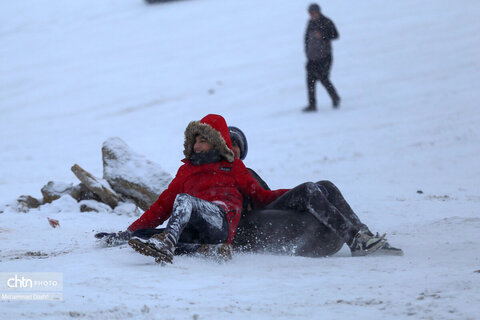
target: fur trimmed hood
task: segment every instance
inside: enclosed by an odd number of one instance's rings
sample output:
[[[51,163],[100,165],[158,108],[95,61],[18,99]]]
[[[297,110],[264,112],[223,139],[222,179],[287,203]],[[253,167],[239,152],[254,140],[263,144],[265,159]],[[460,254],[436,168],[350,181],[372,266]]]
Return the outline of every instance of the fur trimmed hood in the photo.
[[[218,150],[221,156],[229,162],[234,162],[234,153],[232,150],[232,145],[228,128],[225,120],[222,116],[214,114],[210,114],[198,121],[194,121],[190,122],[185,131],[184,154],[188,160],[193,153],[193,147],[195,143],[195,139],[196,135],[202,135],[213,145],[214,149]]]

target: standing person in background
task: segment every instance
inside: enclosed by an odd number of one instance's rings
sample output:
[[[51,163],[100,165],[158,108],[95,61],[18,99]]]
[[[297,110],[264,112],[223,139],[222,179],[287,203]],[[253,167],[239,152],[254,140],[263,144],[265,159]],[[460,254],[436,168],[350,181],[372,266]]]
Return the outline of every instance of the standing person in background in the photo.
[[[307,72],[307,85],[309,105],[303,109],[304,112],[317,111],[316,103],[315,90],[316,80],[320,81],[327,91],[331,98],[333,107],[338,108],[340,104],[340,98],[335,88],[329,79],[332,62],[332,53],[331,40],[337,39],[339,35],[333,22],[328,18],[321,14],[320,6],[317,4],[311,4],[308,9],[310,17],[305,34],[305,51],[308,61],[306,66]]]

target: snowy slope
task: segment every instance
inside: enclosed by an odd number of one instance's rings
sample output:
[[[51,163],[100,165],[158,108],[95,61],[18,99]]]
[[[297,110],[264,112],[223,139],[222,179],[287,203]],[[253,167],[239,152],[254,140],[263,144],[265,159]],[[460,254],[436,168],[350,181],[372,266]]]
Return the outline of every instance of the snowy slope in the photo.
[[[319,113],[306,115],[298,112],[306,103],[302,40],[309,1],[200,0],[148,5],[140,1],[12,1],[0,3],[0,208],[26,193],[40,198],[40,188],[49,181],[77,182],[69,167],[76,162],[97,176],[102,176],[101,143],[111,136],[120,136],[137,152],[145,155],[174,174],[182,159],[183,131],[188,123],[209,113],[223,114],[229,124],[242,128],[250,141],[246,164],[256,170],[273,188],[292,187],[304,181],[328,179],[337,184],[363,221],[376,231],[387,232],[391,243],[403,248],[406,256],[351,258],[345,248],[333,257],[318,259],[285,256],[238,254],[227,265],[192,257],[178,257],[172,266],[161,267],[125,246],[107,249],[98,247],[92,235],[97,230],[116,231],[126,228],[136,217],[127,215],[80,213],[78,204],[68,197],[23,215],[7,208],[0,215],[0,272],[63,272],[64,301],[0,301],[1,319],[30,318],[246,319],[377,319],[476,319],[480,313],[480,256],[480,118],[479,1],[333,1],[322,4],[323,12],[334,20],[342,37],[333,44],[335,54],[332,78],[343,100],[340,111],[332,110],[326,93],[318,87]],[[45,218],[59,219],[61,227],[53,230]]]

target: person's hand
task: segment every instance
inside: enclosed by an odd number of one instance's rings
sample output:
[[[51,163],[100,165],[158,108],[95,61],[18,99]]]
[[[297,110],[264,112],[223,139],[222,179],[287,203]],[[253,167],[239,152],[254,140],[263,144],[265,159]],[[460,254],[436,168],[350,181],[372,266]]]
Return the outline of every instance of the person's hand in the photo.
[[[314,36],[318,39],[322,39],[323,37],[322,38],[322,33],[319,31],[315,31]]]
[[[130,239],[132,232],[131,232],[127,230],[125,231],[120,231],[116,233],[98,233],[94,236],[98,239],[106,246],[113,247],[111,246],[116,246],[124,244]]]

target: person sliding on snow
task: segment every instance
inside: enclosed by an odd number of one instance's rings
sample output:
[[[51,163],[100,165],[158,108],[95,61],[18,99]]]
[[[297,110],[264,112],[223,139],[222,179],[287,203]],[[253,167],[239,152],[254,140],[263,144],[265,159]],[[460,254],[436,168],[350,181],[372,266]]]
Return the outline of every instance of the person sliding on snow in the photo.
[[[265,209],[271,209],[297,211],[310,213],[323,223],[338,231],[341,227],[342,222],[353,227],[353,230],[359,230],[359,231],[349,245],[352,250],[352,255],[363,255],[368,252],[355,249],[358,244],[360,238],[368,238],[374,236],[367,226],[361,222],[359,218],[351,208],[336,185],[329,181],[325,180],[314,183],[308,183],[298,187],[298,195],[293,195],[293,190],[272,203],[267,205]],[[244,160],[248,152],[248,143],[245,134],[237,127],[230,126],[229,129],[232,142],[232,147],[236,158]],[[385,239],[376,253],[386,255],[403,255],[403,251],[390,245]],[[247,168],[255,179],[261,184],[264,189],[269,189],[267,184],[256,172],[249,168]],[[310,202],[316,204],[313,211],[309,208],[305,199],[306,194]],[[252,211],[252,206],[244,203],[244,210]],[[242,212],[242,219],[248,219],[248,213]],[[297,197],[300,201],[294,201]]]
[[[142,216],[128,227],[127,234],[143,228],[154,228],[169,219],[168,223],[164,231],[147,239],[135,236],[131,237],[128,243],[133,249],[142,254],[154,257],[158,263],[172,263],[175,250],[178,243],[220,244],[218,249],[222,255],[231,256],[231,242],[235,234],[240,217],[243,195],[247,197],[258,206],[265,206],[289,190],[278,190],[272,191],[264,190],[250,174],[240,159],[235,159],[227,125],[223,117],[211,114],[198,121],[192,121],[185,130],[184,152],[185,158],[175,177],[158,199]]]
[[[185,131],[184,154],[185,158],[175,177],[158,199],[142,216],[129,226],[127,230],[107,237],[111,239],[127,239],[130,246],[142,254],[154,257],[157,263],[172,263],[175,250],[178,243],[220,244],[218,248],[220,254],[227,256],[231,255],[231,242],[235,234],[241,215],[243,197],[247,198],[256,208],[278,208],[309,212],[333,230],[348,244],[353,256],[370,254],[387,243],[383,236],[374,235],[365,231],[350,221],[338,210],[329,204],[319,187],[311,182],[304,183],[290,190],[282,189],[271,191],[263,189],[250,173],[240,159],[235,159],[228,128],[224,118],[218,115],[211,114],[198,121],[190,122]],[[169,219],[166,229],[148,239],[130,235],[137,230],[156,227]]]

